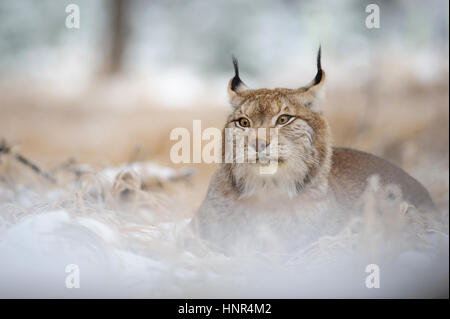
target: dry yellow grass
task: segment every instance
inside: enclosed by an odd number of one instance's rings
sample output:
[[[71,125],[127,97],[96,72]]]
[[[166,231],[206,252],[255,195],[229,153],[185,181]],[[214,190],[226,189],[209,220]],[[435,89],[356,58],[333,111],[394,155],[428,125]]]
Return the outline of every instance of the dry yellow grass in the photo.
[[[7,88],[0,94],[4,97],[0,111],[0,136],[13,144],[18,144],[21,153],[51,172],[71,158],[78,163],[85,163],[100,167],[116,165],[134,160],[152,161],[179,169],[185,166],[194,168],[197,172],[188,186],[175,191],[187,201],[187,212],[192,213],[199,204],[205,193],[209,179],[215,168],[213,164],[174,165],[169,158],[170,149],[174,142],[169,140],[170,131],[176,127],[185,127],[191,130],[193,119],[202,119],[202,127],[222,127],[228,108],[205,105],[177,110],[151,105],[145,102],[120,110],[108,108],[105,101],[96,101],[95,106],[88,95],[70,100],[49,96],[39,92],[27,93]],[[440,207],[448,210],[448,178],[443,177],[448,174],[449,125],[448,118],[448,78],[444,77],[437,83],[429,84],[407,83],[400,89],[379,88],[373,92],[367,92],[367,88],[334,90],[327,93],[323,108],[331,126],[336,145],[353,147],[380,155],[401,166],[425,184]]]

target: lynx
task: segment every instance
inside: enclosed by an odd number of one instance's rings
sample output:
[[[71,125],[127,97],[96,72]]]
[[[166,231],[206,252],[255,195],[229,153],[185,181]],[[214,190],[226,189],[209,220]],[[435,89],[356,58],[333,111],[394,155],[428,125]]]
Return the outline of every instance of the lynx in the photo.
[[[240,78],[237,60],[233,57],[235,75],[229,80],[228,89],[232,110],[223,129],[230,128],[249,134],[245,147],[254,151],[257,155],[273,146],[269,136],[251,136],[250,130],[258,128],[277,128],[277,171],[273,174],[264,175],[257,169],[264,165],[258,156],[255,163],[221,163],[212,178],[207,195],[192,222],[195,229],[201,236],[219,243],[228,240],[232,240],[246,231],[250,237],[258,235],[252,230],[264,228],[263,224],[257,222],[265,216],[272,216],[270,228],[285,235],[291,232],[292,237],[298,237],[313,230],[319,230],[317,234],[331,231],[344,220],[347,212],[354,208],[365,189],[370,176],[377,175],[381,185],[394,187],[393,196],[397,196],[410,205],[423,210],[434,209],[434,205],[427,190],[416,180],[400,168],[377,156],[349,148],[333,147],[329,127],[323,115],[319,104],[325,78],[325,73],[321,66],[321,49],[319,48],[317,59],[317,73],[311,83],[298,89],[277,88],[273,89],[249,89]],[[283,224],[292,226],[289,231],[279,225]],[[269,234],[263,230],[260,234]]]

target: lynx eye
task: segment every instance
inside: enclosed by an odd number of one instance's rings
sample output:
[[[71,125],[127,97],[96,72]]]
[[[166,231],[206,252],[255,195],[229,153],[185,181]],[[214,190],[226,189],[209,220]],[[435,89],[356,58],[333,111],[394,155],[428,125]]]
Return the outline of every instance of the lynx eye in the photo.
[[[243,128],[250,127],[250,122],[247,118],[243,117],[237,120],[238,126],[239,126]]]
[[[280,116],[279,116],[277,120],[277,125],[285,125],[291,121],[292,118],[293,120],[293,116],[285,114]]]

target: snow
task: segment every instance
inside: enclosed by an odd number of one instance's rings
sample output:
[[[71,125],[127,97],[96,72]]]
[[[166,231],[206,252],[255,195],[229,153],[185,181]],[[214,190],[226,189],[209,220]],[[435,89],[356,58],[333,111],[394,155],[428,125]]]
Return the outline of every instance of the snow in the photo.
[[[165,298],[226,297],[249,298],[302,298],[423,297],[448,297],[448,257],[449,247],[448,226],[442,230],[433,225],[412,236],[386,236],[378,229],[373,229],[371,240],[364,240],[364,222],[354,221],[337,236],[324,236],[302,249],[283,256],[259,251],[246,251],[238,256],[222,254],[185,234],[189,219],[175,217],[171,220],[154,218],[161,213],[158,207],[148,208],[137,215],[124,208],[81,193],[82,185],[75,183],[69,187],[49,191],[41,195],[22,185],[14,190],[0,189],[3,202],[0,206],[0,297],[58,298]],[[150,163],[140,163],[101,171],[96,174],[107,185],[113,183],[116,175],[131,168],[140,174],[154,175],[169,182],[178,172]],[[380,289],[367,289],[366,284],[366,266],[373,263],[380,266]],[[66,272],[66,267],[73,264],[79,266],[80,288],[66,288],[66,279],[71,274]]]

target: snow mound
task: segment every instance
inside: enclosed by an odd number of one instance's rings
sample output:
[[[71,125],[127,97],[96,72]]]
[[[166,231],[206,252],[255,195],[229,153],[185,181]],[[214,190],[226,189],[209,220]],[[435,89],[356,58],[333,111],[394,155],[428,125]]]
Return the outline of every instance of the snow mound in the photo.
[[[220,298],[284,298],[439,297],[448,297],[448,257],[449,249],[448,226],[448,213],[444,212],[439,216],[411,214],[405,215],[400,205],[392,209],[396,217],[388,220],[373,207],[376,196],[370,197],[360,216],[353,218],[337,235],[324,236],[289,254],[280,255],[270,252],[248,250],[238,255],[226,255],[212,248],[187,230],[188,219],[179,214],[181,205],[175,204],[171,196],[148,186],[152,179],[162,183],[171,183],[181,176],[191,174],[146,162],[97,171],[85,166],[82,174],[70,182],[44,191],[17,184],[0,188],[0,298],[28,297],[33,298],[59,297],[68,298],[129,298],[133,297],[168,298]],[[379,268],[379,288],[370,288],[373,271],[372,264]],[[70,288],[73,276],[79,274],[79,288]]]

